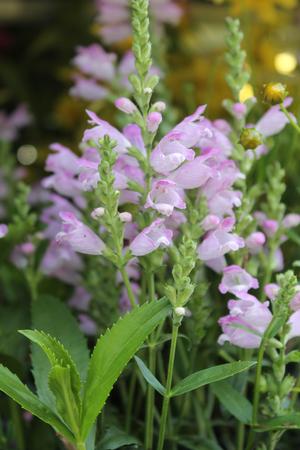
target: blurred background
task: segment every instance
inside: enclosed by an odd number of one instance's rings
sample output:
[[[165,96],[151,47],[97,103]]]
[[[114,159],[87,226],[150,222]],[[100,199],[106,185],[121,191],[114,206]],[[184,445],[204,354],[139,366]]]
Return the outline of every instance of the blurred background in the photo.
[[[20,103],[26,105],[31,117],[30,123],[17,137],[14,144],[16,155],[19,148],[30,144],[36,149],[29,162],[34,164],[30,173],[33,178],[41,169],[50,142],[61,141],[71,146],[78,142],[86,120],[84,110],[90,104],[69,95],[75,68],[71,62],[79,45],[86,46],[95,42],[101,44],[106,50],[120,55],[131,46],[130,37],[107,43],[101,34],[101,0],[0,0],[0,108],[2,116],[13,111]],[[300,5],[298,0],[177,0],[177,4],[183,12],[176,26],[166,25],[163,36],[154,51],[158,63],[167,59],[169,68],[163,68],[165,85],[171,89],[170,99],[177,107],[179,119],[186,113],[190,113],[197,104],[208,103],[208,113],[212,118],[226,115],[221,101],[229,95],[224,79],[226,68],[224,60],[225,42],[225,17],[231,15],[240,17],[245,36],[243,44],[248,54],[248,63],[252,72],[251,82],[241,91],[241,101],[255,94],[259,99],[262,83],[272,81],[283,81],[295,99],[293,110],[297,113],[298,103],[297,92],[300,76]],[[94,106],[98,113],[105,117],[115,114],[109,102],[104,98]],[[0,118],[0,133],[6,122]]]

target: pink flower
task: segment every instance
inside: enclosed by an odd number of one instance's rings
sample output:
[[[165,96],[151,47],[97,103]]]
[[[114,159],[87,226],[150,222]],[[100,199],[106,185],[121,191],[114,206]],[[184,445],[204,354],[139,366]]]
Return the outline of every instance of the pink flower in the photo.
[[[217,228],[221,222],[221,219],[217,216],[212,214],[208,214],[203,220],[201,224],[204,231],[208,231]]]
[[[87,113],[91,120],[88,122],[97,126],[92,128],[85,131],[83,139],[83,142],[88,142],[86,141],[92,140],[96,142],[100,139],[107,135],[116,142],[116,146],[114,149],[117,153],[121,154],[126,153],[129,147],[131,146],[129,141],[125,137],[125,136],[107,122],[99,118],[96,114],[92,112],[87,110]]]
[[[81,282],[81,278],[79,273],[83,267],[82,261],[79,255],[66,243],[62,243],[59,245],[56,241],[51,241],[42,259],[40,268],[41,272],[48,276],[52,276],[64,282],[72,285],[76,285]]]
[[[57,234],[56,239],[59,244],[63,242],[67,242],[71,247],[75,251],[81,253],[93,255],[100,255],[104,251],[105,245],[101,239],[88,227],[78,220],[74,214],[70,212],[61,212],[60,215],[63,221],[62,230],[61,232]]]
[[[244,247],[244,240],[236,234],[230,233],[234,225],[234,219],[228,218],[224,219],[216,229],[207,233],[203,241],[198,248],[198,255],[201,260],[206,261],[213,260],[222,256],[231,251],[236,251]]]
[[[223,294],[229,292],[235,295],[239,298],[241,293],[247,293],[251,288],[256,289],[259,287],[258,280],[250,275],[247,271],[236,265],[232,265],[226,267],[223,272],[223,276],[221,282],[219,286],[219,291]]]
[[[300,224],[300,215],[298,214],[292,213],[285,216],[282,223],[283,227],[287,229],[291,228],[296,227]]]
[[[151,208],[155,209],[159,212],[164,215],[169,216],[173,213],[174,208],[185,209],[186,205],[181,196],[175,182],[166,179],[154,182],[151,190],[148,195],[146,203],[144,208]]]
[[[133,255],[138,256],[142,256],[150,253],[154,251],[160,247],[169,247],[172,243],[172,238],[173,234],[172,230],[166,228],[163,219],[156,219],[151,225],[147,227],[139,233],[131,243],[129,247]]]
[[[130,124],[125,127],[124,126],[123,133],[124,135],[132,145],[133,146],[140,150],[143,155],[146,155],[146,151],[143,139],[141,130],[139,126],[135,124]]]
[[[219,325],[221,326],[223,333],[219,338],[218,343],[222,345],[227,342],[242,348],[258,348],[261,342],[261,338],[272,319],[272,314],[268,308],[269,302],[260,303],[253,295],[246,299],[232,300],[228,302],[229,313],[230,314],[219,319]]]
[[[232,107],[232,112],[237,119],[240,120],[244,118],[247,111],[247,106],[243,103],[234,103]]]
[[[190,161],[194,159],[195,153],[191,147],[195,146],[203,133],[203,130],[199,127],[199,123],[202,119],[202,114],[205,110],[205,106],[200,106],[193,115],[187,117],[181,122],[162,139],[152,152],[150,160],[152,166],[158,173],[167,174],[171,172],[181,165],[185,161]]]
[[[98,44],[92,44],[86,47],[77,47],[77,55],[73,58],[73,63],[79,70],[85,74],[100,80],[108,81],[112,80],[115,76],[115,69],[116,55],[112,53],[108,53]]]
[[[205,162],[208,156],[200,156],[191,161],[187,162],[177,169],[171,174],[170,178],[178,184],[181,188],[186,189],[192,189],[197,188],[202,186],[213,176],[214,172]]]
[[[280,289],[279,285],[278,285],[274,283],[270,283],[264,286],[264,291],[267,297],[268,298],[272,301],[275,300],[276,296],[277,296]]]
[[[90,102],[104,99],[108,94],[108,90],[100,85],[93,79],[87,79],[76,75],[75,79],[75,84],[70,90],[70,95],[74,97],[82,98],[82,99]]]
[[[78,174],[79,170],[79,157],[74,154],[70,149],[58,143],[53,143],[49,148],[57,153],[52,154],[47,157],[45,169],[46,171],[57,172],[62,170],[74,175]]]
[[[69,299],[68,304],[71,307],[80,311],[87,311],[89,307],[91,299],[91,294],[82,286],[77,286],[74,291],[72,297]]]
[[[81,330],[85,335],[89,336],[93,336],[97,334],[97,326],[96,322],[87,315],[85,314],[80,314],[78,315],[79,325]]]
[[[288,119],[280,109],[280,105],[275,105],[270,108],[261,118],[257,123],[255,127],[257,131],[261,133],[264,137],[268,137],[280,133],[289,121]],[[286,108],[292,103],[292,97],[287,97],[283,102]]]
[[[8,228],[6,224],[0,224],[0,238],[1,238],[5,237],[8,232]]]
[[[246,238],[245,243],[251,254],[255,254],[259,253],[262,249],[266,241],[266,239],[265,235],[261,232],[253,232]]]
[[[82,196],[82,187],[80,181],[71,174],[66,171],[60,170],[62,171],[55,172],[54,174],[43,179],[41,183],[44,188],[52,188],[59,194],[73,199],[78,206],[83,207],[85,206],[85,200]]]

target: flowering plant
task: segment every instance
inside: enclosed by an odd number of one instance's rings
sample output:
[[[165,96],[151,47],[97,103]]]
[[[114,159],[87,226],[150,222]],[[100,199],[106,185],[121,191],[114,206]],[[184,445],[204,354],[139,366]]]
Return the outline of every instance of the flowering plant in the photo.
[[[24,185],[20,186],[12,219],[0,224],[0,237],[12,264],[23,271],[30,292],[32,329],[23,329],[20,333],[32,342],[31,356],[36,395],[8,367],[0,365],[0,389],[33,415],[52,426],[64,448],[75,450],[113,449],[132,444],[148,450],[153,448],[274,449],[286,431],[300,427],[297,409],[298,381],[297,371],[290,363],[300,363],[300,353],[295,348],[300,332],[299,320],[300,306],[297,278],[291,270],[285,270],[283,247],[289,238],[295,239],[294,229],[300,224],[300,215],[287,211],[282,199],[285,188],[283,168],[276,161],[270,164],[256,183],[252,182],[258,164],[272,149],[271,138],[290,125],[298,136],[300,129],[297,120],[289,110],[292,101],[282,83],[269,83],[264,88],[264,101],[270,105],[261,118],[253,124],[248,117],[257,100],[253,97],[242,104],[238,95],[250,76],[245,64],[246,53],[241,48],[242,35],[238,20],[228,19],[227,82],[233,96],[223,102],[230,119],[208,120],[204,104],[165,132],[163,125],[169,106],[158,96],[159,71],[153,71],[147,0],[131,0],[134,69],[130,71],[124,95],[114,99],[115,107],[122,112],[123,127],[109,123],[88,109],[88,126],[79,147],[80,154],[59,143],[53,144],[44,169],[49,173],[30,194]],[[96,46],[80,50],[74,63],[87,74],[103,82],[115,77],[115,57]],[[127,2],[99,2],[105,21],[111,8],[117,10],[120,20],[127,19]],[[64,304],[48,294],[47,282],[56,279],[71,296]],[[25,449],[24,437],[20,426],[16,435],[18,448]],[[170,1],[153,2],[154,12],[162,4],[177,14]],[[90,357],[85,336],[94,347]],[[95,99],[96,91],[91,89],[87,100]],[[105,25],[106,40],[112,38]],[[70,310],[74,309],[79,328]],[[235,430],[233,439],[227,427]]]

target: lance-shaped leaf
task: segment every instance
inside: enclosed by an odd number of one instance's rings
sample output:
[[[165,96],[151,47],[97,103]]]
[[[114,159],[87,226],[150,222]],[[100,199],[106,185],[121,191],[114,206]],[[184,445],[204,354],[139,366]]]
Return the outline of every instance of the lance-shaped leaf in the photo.
[[[142,374],[145,379],[156,391],[162,395],[164,395],[166,391],[165,387],[164,387],[149,369],[145,364],[139,357],[135,356],[135,360]]]
[[[74,392],[79,392],[81,385],[80,377],[77,370],[76,366],[70,355],[63,345],[59,341],[53,337],[41,331],[33,330],[22,330],[19,332],[30,340],[40,346],[47,356],[52,367],[58,365],[62,367],[69,367],[70,369],[71,384]]]
[[[229,363],[216,366],[196,372],[180,381],[172,388],[171,395],[172,397],[182,395],[186,393],[208,384],[223,380],[243,371],[247,370],[256,364],[256,362],[250,361],[239,361],[237,362]]]
[[[259,422],[259,426],[255,427],[255,431],[258,432],[263,432],[275,430],[296,429],[300,429],[300,413],[291,413],[286,415],[280,416]]]
[[[227,381],[223,381],[212,384],[211,388],[213,392],[217,397],[223,406],[236,418],[241,422],[247,424],[251,423],[252,415],[252,406],[248,399],[244,396],[238,391]]]
[[[101,411],[110,392],[115,382],[124,368],[142,344],[147,337],[166,316],[170,312],[170,307],[169,303],[165,298],[142,306],[135,309],[123,317],[109,330],[104,335],[99,338],[91,357],[86,384],[84,389],[83,410],[82,415],[81,438],[85,440],[97,416]]]
[[[10,397],[25,409],[43,421],[50,425],[70,442],[74,444],[74,436],[68,428],[50,408],[38,399],[38,397],[31,392],[20,380],[17,376],[0,364],[0,390]]]

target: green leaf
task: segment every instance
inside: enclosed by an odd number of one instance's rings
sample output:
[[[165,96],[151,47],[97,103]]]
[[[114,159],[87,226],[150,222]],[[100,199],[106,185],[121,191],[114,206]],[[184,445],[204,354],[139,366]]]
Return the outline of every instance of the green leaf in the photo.
[[[300,428],[300,413],[295,413],[293,414],[289,414],[273,418],[263,421],[260,422],[259,427],[255,427],[255,431],[261,432],[270,431],[268,430],[291,429],[296,429]]]
[[[47,356],[49,360],[52,367],[57,365],[70,368],[71,383],[73,391],[79,393],[81,386],[80,376],[79,375],[76,366],[68,352],[62,344],[56,339],[46,333],[35,330],[22,330],[19,332],[30,340],[40,346]]]
[[[148,336],[162,320],[166,317],[170,310],[170,305],[167,299],[162,299],[136,308],[125,316],[120,318],[116,324],[102,336],[98,340],[93,352],[90,362],[87,379],[84,390],[83,410],[82,415],[81,438],[85,439],[97,416],[101,411],[110,392],[115,382],[124,368]]]
[[[114,450],[124,446],[131,445],[138,445],[139,441],[134,437],[129,435],[116,427],[112,426],[107,431],[97,447],[96,450]]]
[[[80,424],[80,415],[81,403],[78,391],[74,392],[72,384],[72,376],[70,367],[63,367],[56,365],[52,369],[49,375],[49,386],[56,399],[57,410],[59,414],[69,426],[75,435],[78,435]]]
[[[247,424],[251,423],[252,417],[252,406],[248,399],[246,398],[227,381],[223,381],[221,382],[213,383],[211,387],[212,391],[217,397],[223,406],[236,418],[241,422]]]
[[[33,327],[44,331],[59,340],[68,351],[77,367],[82,381],[86,378],[87,369],[89,361],[89,351],[84,337],[81,332],[75,319],[68,308],[62,302],[51,296],[42,296],[33,304],[32,313]],[[45,403],[54,408],[55,406],[55,401],[48,385],[48,377],[50,370],[50,364],[41,349],[36,346],[32,346],[32,357],[33,373],[39,398]]]
[[[43,421],[50,425],[58,432],[71,442],[74,443],[74,438],[71,432],[53,411],[51,411],[49,407],[39,400],[39,398],[30,391],[27,386],[24,385],[17,376],[0,364],[0,390],[13,399],[25,409]]]
[[[148,383],[159,393],[163,396],[165,394],[166,390],[165,388],[143,362],[139,357],[135,356],[134,358],[143,376]]]
[[[256,364],[256,362],[250,361],[240,361],[216,366],[206,369],[202,370],[191,375],[182,380],[173,388],[171,392],[171,396],[178,396],[186,393],[205,385],[219,381],[223,380],[252,367]]]

